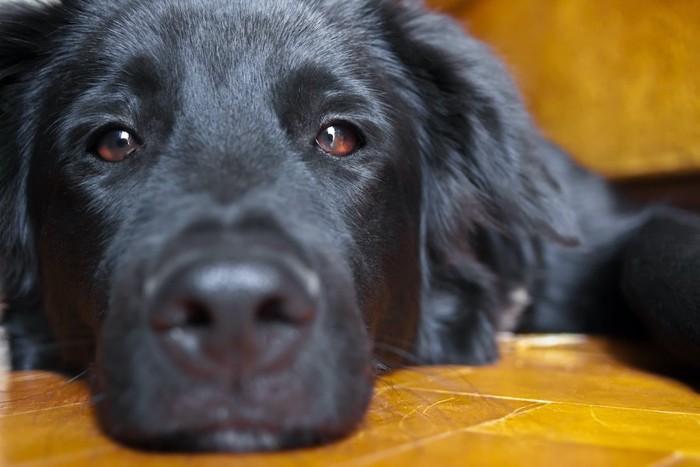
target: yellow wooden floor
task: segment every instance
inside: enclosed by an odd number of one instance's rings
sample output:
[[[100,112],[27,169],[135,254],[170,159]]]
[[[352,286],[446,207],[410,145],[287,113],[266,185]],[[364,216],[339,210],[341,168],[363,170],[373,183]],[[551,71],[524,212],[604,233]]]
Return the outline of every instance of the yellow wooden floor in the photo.
[[[70,383],[45,373],[19,373],[6,375],[0,398],[0,465],[44,466],[65,465],[161,465],[309,466],[343,466],[396,465],[401,467],[463,465],[548,465],[559,466],[638,465],[673,466],[700,465],[700,396],[684,384],[623,362],[632,356],[641,361],[651,361],[641,349],[607,341],[576,336],[536,336],[502,340],[503,358],[498,365],[483,368],[451,367],[408,369],[391,374],[378,382],[375,398],[363,429],[344,441],[326,447],[275,454],[235,456],[199,456],[149,455],[121,448],[99,434],[92,419],[84,388],[80,383]]]

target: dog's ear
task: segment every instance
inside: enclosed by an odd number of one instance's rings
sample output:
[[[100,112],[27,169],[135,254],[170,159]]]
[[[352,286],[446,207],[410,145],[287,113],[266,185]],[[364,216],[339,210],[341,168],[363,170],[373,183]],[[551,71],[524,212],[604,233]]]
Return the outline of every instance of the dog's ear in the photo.
[[[559,152],[543,138],[535,128],[505,68],[484,45],[467,35],[460,25],[448,17],[427,11],[415,1],[385,0],[383,23],[389,33],[385,36],[405,73],[397,87],[417,118],[423,169],[423,227],[424,269],[423,312],[418,351],[426,361],[479,363],[495,358],[497,351],[494,336],[499,325],[498,308],[509,308],[509,303],[498,298],[513,292],[497,277],[503,272],[490,270],[478,259],[490,255],[508,256],[507,252],[483,252],[480,243],[486,235],[512,245],[527,243],[533,238],[545,238],[564,245],[576,245],[580,231],[563,189],[552,172],[565,172]]]
[[[23,126],[27,119],[27,110],[31,105],[29,93],[31,84],[40,70],[42,62],[50,52],[51,37],[62,22],[64,6],[60,3],[22,2],[0,4],[0,212],[2,219],[0,226],[0,258],[3,275],[2,282],[5,294],[11,299],[15,296],[27,294],[32,287],[34,271],[31,235],[27,213],[26,180],[31,142],[22,140]]]
[[[427,11],[413,2],[390,2],[392,27],[396,34],[392,41],[397,54],[410,73],[420,103],[417,107],[424,110],[422,138],[424,161],[433,176],[427,178],[427,200],[434,217],[429,224],[442,226],[445,231],[463,219],[508,232],[514,226],[536,235],[543,235],[562,244],[576,244],[579,236],[578,227],[565,197],[565,193],[546,166],[556,154],[535,128],[505,67],[483,44],[468,35],[458,23],[448,17]]]
[[[0,4],[0,263],[2,297],[8,306],[2,321],[8,329],[12,350],[13,367],[18,368],[40,367],[46,359],[29,341],[42,343],[49,339],[47,329],[40,324],[36,257],[28,212],[26,187],[32,143],[27,126],[33,111],[32,90],[42,69],[42,64],[53,49],[51,45],[56,32],[65,22],[65,4],[58,2],[21,2]]]

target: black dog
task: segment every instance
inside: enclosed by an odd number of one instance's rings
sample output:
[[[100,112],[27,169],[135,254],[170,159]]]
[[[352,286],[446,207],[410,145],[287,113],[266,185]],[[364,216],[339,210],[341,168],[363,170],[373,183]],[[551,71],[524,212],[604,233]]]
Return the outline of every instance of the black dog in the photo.
[[[700,286],[700,220],[666,208],[641,209],[620,201],[603,181],[573,164],[535,130],[501,64],[450,20],[407,0],[65,0],[51,3],[3,4],[0,8],[0,229],[8,328],[14,369],[46,368],[89,373],[99,420],[106,432],[126,443],[150,448],[235,451],[274,449],[328,441],[350,432],[362,418],[371,396],[375,372],[406,363],[483,363],[497,359],[496,331],[648,332],[667,353],[700,366]]]

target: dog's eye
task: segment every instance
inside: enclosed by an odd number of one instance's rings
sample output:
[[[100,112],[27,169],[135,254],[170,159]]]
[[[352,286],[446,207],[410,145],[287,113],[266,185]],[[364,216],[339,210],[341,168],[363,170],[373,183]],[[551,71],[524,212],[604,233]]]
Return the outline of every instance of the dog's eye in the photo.
[[[100,136],[95,145],[94,152],[102,159],[109,162],[117,162],[122,161],[139,149],[141,146],[140,140],[128,131],[121,129],[113,129],[106,132]]]
[[[360,147],[360,140],[354,129],[348,125],[338,124],[333,124],[321,130],[316,139],[316,144],[325,152],[336,157],[342,157],[350,155]]]

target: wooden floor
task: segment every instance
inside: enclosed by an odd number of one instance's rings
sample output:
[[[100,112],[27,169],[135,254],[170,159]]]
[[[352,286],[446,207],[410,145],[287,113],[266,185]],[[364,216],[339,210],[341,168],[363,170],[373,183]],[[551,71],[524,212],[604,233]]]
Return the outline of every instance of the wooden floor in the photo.
[[[229,456],[175,456],[143,454],[120,447],[99,434],[94,423],[85,391],[80,383],[70,383],[46,373],[3,374],[5,387],[0,394],[0,465],[44,466],[67,465],[96,465],[183,466],[189,465],[284,466],[343,466],[396,465],[402,467],[464,465],[542,465],[565,466],[631,465],[679,466],[700,465],[700,396],[687,385],[631,365],[630,358],[652,364],[654,359],[638,349],[613,342],[574,336],[536,336],[502,340],[503,358],[499,365],[481,368],[453,367],[407,369],[392,374],[378,381],[375,398],[363,429],[344,441],[321,448],[263,455]]]

